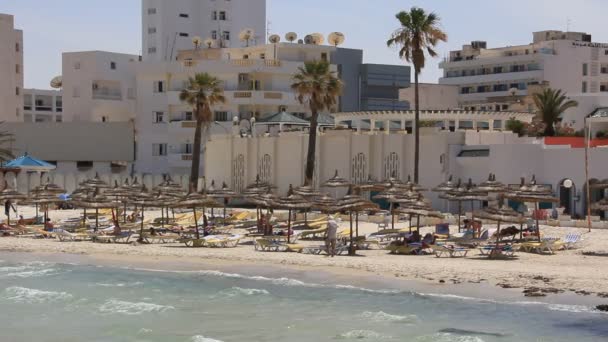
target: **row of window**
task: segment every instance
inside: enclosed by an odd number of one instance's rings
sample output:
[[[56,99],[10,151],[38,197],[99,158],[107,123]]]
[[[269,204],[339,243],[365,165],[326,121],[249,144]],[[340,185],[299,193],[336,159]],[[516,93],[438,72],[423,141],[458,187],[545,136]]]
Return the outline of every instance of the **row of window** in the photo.
[[[493,92],[510,91],[511,89],[524,90],[528,89],[528,85],[536,84],[539,82],[528,82],[530,83],[522,82],[517,83],[489,85],[471,86],[460,87],[460,94],[485,93],[489,92]]]
[[[231,121],[228,111],[214,111],[214,121],[223,122]],[[167,121],[166,113],[161,111],[157,111],[153,113],[153,123],[166,123]],[[192,112],[185,112],[180,121],[193,121],[194,117]]]
[[[230,41],[231,39],[231,32],[229,31],[222,31],[221,34],[221,38],[219,38],[223,41]],[[216,40],[218,40],[218,31],[217,30],[213,30],[212,32],[211,30],[211,39]],[[149,55],[150,54],[154,54],[158,52],[156,47],[149,47],[147,51]],[[179,35],[177,36],[185,38],[190,36],[190,34],[185,32],[181,32],[177,34]],[[151,34],[157,33],[156,28],[149,28],[148,31]]]
[[[531,71],[540,70],[540,65],[537,63],[532,63],[530,64],[520,64],[508,66],[503,66],[485,67],[477,69],[451,70],[446,71],[446,78],[486,75],[506,73],[519,72]]]
[[[110,70],[116,70],[117,68],[117,63],[113,61],[110,61],[109,66]],[[78,62],[75,62],[73,66],[75,70],[80,70],[81,68],[81,62],[77,61]]]
[[[227,11],[213,11],[211,16],[212,20],[217,21],[224,21],[228,20],[228,18]],[[148,11],[148,15],[153,15],[157,14],[157,9],[155,8],[149,8]],[[179,13],[178,17],[183,18],[189,18],[189,14],[185,13]]]

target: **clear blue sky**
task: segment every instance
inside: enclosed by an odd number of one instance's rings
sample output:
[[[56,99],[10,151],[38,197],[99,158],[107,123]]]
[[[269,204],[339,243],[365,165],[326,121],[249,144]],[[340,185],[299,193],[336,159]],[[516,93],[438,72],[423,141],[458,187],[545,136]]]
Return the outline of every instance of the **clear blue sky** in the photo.
[[[528,43],[531,39],[531,32],[548,29],[565,30],[569,19],[571,31],[588,31],[596,42],[608,42],[608,32],[604,25],[608,4],[607,0],[511,0],[507,1],[483,0],[418,0],[414,1],[394,0],[269,0],[268,18],[271,23],[271,32],[282,35],[291,30],[301,35],[313,32],[328,33],[334,31],[345,32],[347,39],[344,47],[363,49],[366,63],[402,63],[396,56],[396,51],[386,47],[385,42],[389,35],[399,25],[393,15],[400,10],[418,6],[441,15],[443,29],[449,33],[449,42],[439,47],[442,57],[450,50],[456,49],[472,40],[487,40],[490,47]],[[16,15],[16,26],[24,31],[26,87],[47,88],[51,77],[61,74],[61,52],[91,50],[103,50],[139,54],[141,50],[140,17],[140,0],[0,0],[0,12]],[[422,81],[435,82],[441,74],[437,66],[438,60],[428,64],[422,75]]]

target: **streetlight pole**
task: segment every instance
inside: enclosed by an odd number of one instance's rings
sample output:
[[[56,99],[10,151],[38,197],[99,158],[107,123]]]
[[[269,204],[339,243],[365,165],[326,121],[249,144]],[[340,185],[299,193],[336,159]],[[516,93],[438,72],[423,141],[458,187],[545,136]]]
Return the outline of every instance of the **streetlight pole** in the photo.
[[[587,118],[585,118],[585,167],[586,189],[587,216],[587,222],[589,231],[590,233],[592,228],[591,217],[591,194],[589,172],[589,152],[591,136],[590,122],[587,121]]]

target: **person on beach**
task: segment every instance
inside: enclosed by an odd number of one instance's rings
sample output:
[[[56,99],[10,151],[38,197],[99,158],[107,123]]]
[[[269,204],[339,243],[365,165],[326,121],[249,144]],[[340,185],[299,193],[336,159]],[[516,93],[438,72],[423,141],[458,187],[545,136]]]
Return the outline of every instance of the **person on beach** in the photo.
[[[48,232],[52,232],[54,230],[54,226],[50,218],[47,218],[47,219],[44,226],[44,230]]]
[[[330,257],[335,257],[336,251],[337,236],[338,224],[332,215],[329,217],[327,235],[326,240],[326,244],[327,252]]]

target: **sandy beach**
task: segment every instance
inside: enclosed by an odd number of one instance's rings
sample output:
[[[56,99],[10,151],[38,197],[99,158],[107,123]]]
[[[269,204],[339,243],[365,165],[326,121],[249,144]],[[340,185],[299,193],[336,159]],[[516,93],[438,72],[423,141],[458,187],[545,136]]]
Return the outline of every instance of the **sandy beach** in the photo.
[[[177,243],[161,245],[125,244],[104,244],[88,242],[61,242],[57,240],[7,237],[0,238],[0,251],[33,253],[85,255],[127,263],[131,260],[161,261],[165,259],[210,265],[215,261],[235,263],[246,265],[276,265],[284,267],[316,267],[356,275],[377,275],[385,277],[419,281],[431,284],[487,284],[523,292],[536,287],[546,294],[559,293],[574,293],[605,298],[608,294],[608,271],[605,266],[606,257],[601,255],[608,255],[608,231],[594,230],[589,234],[586,229],[542,227],[543,232],[550,236],[564,236],[568,233],[581,233],[584,239],[579,249],[558,252],[554,255],[542,255],[519,252],[514,260],[489,260],[474,251],[466,258],[454,259],[440,258],[430,255],[390,255],[387,251],[375,249],[358,251],[358,257],[341,256],[332,259],[325,256],[290,253],[260,252],[254,250],[252,239],[246,239],[236,248],[221,249],[203,248],[188,248]],[[54,211],[50,216],[55,220],[79,215],[79,211]],[[360,227],[362,235],[377,231],[377,224],[361,222]],[[147,217],[159,216],[159,212],[150,212]],[[322,242],[313,241],[302,243],[316,245]],[[431,232],[431,228],[422,228],[422,233]],[[27,213],[32,208],[22,208],[21,212]],[[346,229],[347,223],[342,223]]]

